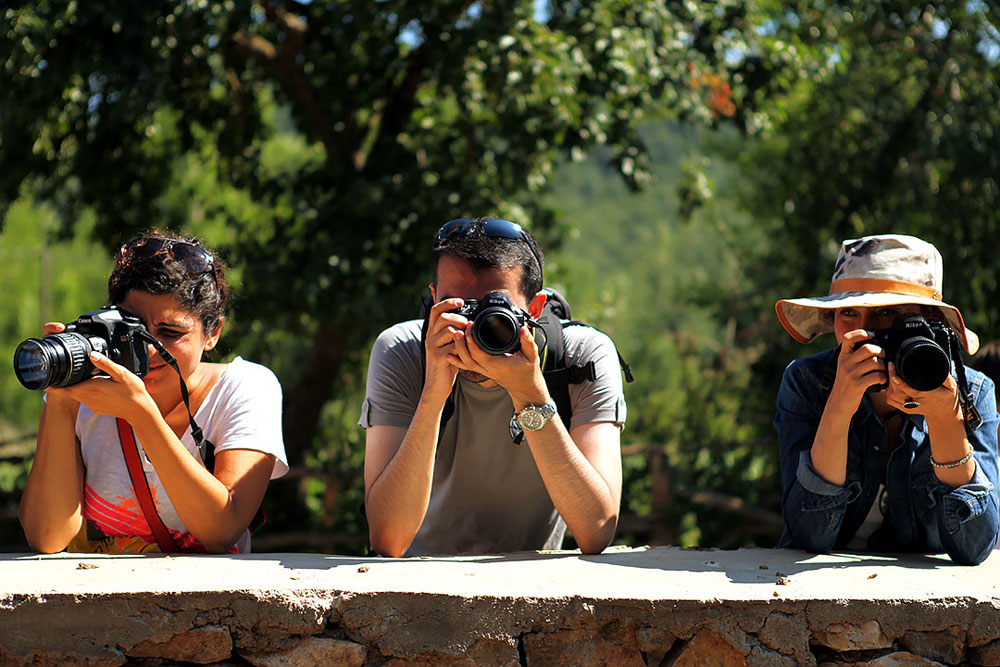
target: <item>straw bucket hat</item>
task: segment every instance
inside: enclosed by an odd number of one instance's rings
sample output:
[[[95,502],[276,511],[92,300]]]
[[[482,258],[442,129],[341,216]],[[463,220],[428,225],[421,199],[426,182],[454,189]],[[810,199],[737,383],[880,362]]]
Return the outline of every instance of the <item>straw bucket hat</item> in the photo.
[[[808,343],[821,334],[833,331],[833,319],[827,313],[839,308],[885,306],[908,304],[937,307],[948,325],[956,332],[970,354],[974,354],[979,348],[978,335],[966,328],[960,310],[942,301],[943,262],[940,254],[933,245],[913,236],[899,235],[877,235],[843,241],[835,267],[829,295],[824,297],[779,300],[775,306],[777,316],[788,333],[799,342]]]

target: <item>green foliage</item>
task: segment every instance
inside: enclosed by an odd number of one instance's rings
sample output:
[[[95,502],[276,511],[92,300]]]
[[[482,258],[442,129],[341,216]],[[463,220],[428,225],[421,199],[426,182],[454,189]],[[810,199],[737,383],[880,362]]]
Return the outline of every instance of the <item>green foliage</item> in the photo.
[[[50,237],[59,221],[51,206],[36,203],[24,196],[10,209],[0,239],[0,283],[5,287],[0,293],[0,311],[6,315],[0,319],[0,356],[4,361],[4,372],[0,373],[0,396],[4,396],[2,420],[15,425],[23,432],[34,428],[42,395],[24,389],[14,376],[11,364],[16,346],[25,338],[42,336],[42,324],[47,321],[71,321],[81,314],[105,306],[107,291],[106,282],[110,264],[108,256],[93,238],[94,216],[85,212],[75,223],[73,237],[61,243],[52,244]]]
[[[743,527],[741,538],[732,534],[740,513],[721,513],[703,497],[705,492],[721,493],[768,507],[776,505],[775,446],[771,438],[762,438],[752,415],[743,410],[744,396],[753,390],[749,368],[760,352],[759,345],[739,345],[734,321],[718,310],[723,297],[744,282],[737,232],[748,223],[732,202],[714,197],[685,213],[680,207],[691,161],[713,165],[703,178],[730,192],[740,176],[729,166],[700,158],[714,143],[743,145],[736,132],[714,132],[706,136],[692,128],[663,123],[642,128],[657,182],[646,191],[629,197],[623,184],[610,178],[597,160],[562,167],[548,198],[573,225],[573,232],[549,261],[559,270],[559,287],[574,305],[574,316],[590,321],[613,337],[635,374],[635,383],[625,385],[629,419],[623,434],[626,514],[619,540],[626,543],[708,544],[734,546],[756,539],[759,543],[774,544],[774,522]]]
[[[821,1],[508,2],[493,6],[467,2],[186,2],[106,0],[94,3],[14,2],[0,10],[0,215],[1,344],[8,354],[45,319],[68,319],[102,302],[110,254],[124,240],[149,227],[182,228],[221,248],[239,297],[220,354],[241,354],[275,369],[285,389],[285,434],[297,475],[273,485],[268,499],[271,524],[325,536],[295,547],[362,552],[361,481],[363,434],[355,425],[368,346],[381,327],[416,313],[432,231],[450,217],[495,213],[528,224],[548,249],[547,277],[570,298],[577,313],[611,334],[636,371],[624,435],[626,485],[622,540],[716,545],[773,544],[779,495],[771,417],[781,367],[818,346],[802,347],[783,334],[772,313],[775,298],[824,292],[839,240],[866,233],[898,231],[920,235],[936,244],[945,256],[946,296],[987,339],[1000,325],[994,258],[998,249],[1000,12],[990,3]],[[32,429],[38,402],[9,376],[0,378],[1,436]],[[0,470],[0,492],[14,493],[24,467]]]
[[[46,196],[72,188],[63,208],[94,207],[97,233],[111,248],[151,223],[211,230],[240,272],[243,299],[234,330],[245,353],[261,359],[282,345],[281,377],[288,389],[289,452],[300,461],[308,450],[325,401],[340,391],[336,377],[384,322],[412,314],[428,253],[430,232],[449,217],[493,213],[528,223],[547,240],[553,219],[533,195],[547,184],[557,159],[606,144],[618,172],[633,189],[648,180],[645,149],[634,128],[651,113],[667,113],[707,122],[734,114],[730,93],[753,98],[750,84],[728,87],[724,54],[754,38],[753,18],[740,2],[548,3],[538,18],[536,3],[525,0],[490,7],[464,1],[301,3],[277,7],[269,2],[176,3],[109,0],[101,3],[21,3],[6,8],[0,50],[6,56],[0,79],[6,95],[0,105],[0,201],[11,201],[26,178],[35,177]]]
[[[936,245],[944,257],[945,299],[961,308],[968,325],[988,340],[1000,332],[1000,310],[996,266],[1000,225],[1000,153],[1000,41],[1000,11],[988,3],[912,2],[874,3],[813,3],[775,24],[776,39],[827,39],[835,49],[830,68],[813,80],[799,82],[787,96],[773,98],[761,108],[776,121],[773,133],[747,144],[738,154],[746,175],[741,198],[768,243],[746,244],[751,279],[729,301],[746,329],[766,334],[773,341],[756,368],[760,383],[778,376],[788,360],[832,343],[825,339],[806,349],[779,330],[771,311],[776,298],[825,294],[841,239],[876,233],[914,233]],[[773,390],[765,395],[773,406]]]

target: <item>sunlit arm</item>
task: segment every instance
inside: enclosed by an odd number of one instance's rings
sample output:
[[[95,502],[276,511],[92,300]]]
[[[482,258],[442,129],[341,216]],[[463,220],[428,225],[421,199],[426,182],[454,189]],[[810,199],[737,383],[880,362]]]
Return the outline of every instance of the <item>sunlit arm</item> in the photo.
[[[372,549],[383,556],[398,557],[405,554],[424,520],[430,500],[434,462],[444,401],[431,398],[427,392],[420,399],[409,428],[383,425],[370,426],[366,433],[365,476],[365,505]]]
[[[568,433],[559,416],[555,415],[541,430],[526,433],[526,440],[553,504],[564,520],[582,552],[590,554],[602,552],[614,538],[620,509],[621,489],[620,430],[616,423],[603,422],[579,425]]]
[[[50,397],[41,412],[35,457],[20,504],[19,518],[28,543],[34,550],[45,553],[55,553],[65,549],[81,528],[84,490],[84,467],[79,444],[75,435],[75,424],[79,404],[71,400],[57,400]]]
[[[225,450],[216,455],[214,475],[190,454],[154,407],[142,417],[131,420],[135,432],[158,475],[176,512],[191,534],[210,552],[223,552],[232,547],[246,529],[263,498],[275,460],[274,456],[253,450]]]

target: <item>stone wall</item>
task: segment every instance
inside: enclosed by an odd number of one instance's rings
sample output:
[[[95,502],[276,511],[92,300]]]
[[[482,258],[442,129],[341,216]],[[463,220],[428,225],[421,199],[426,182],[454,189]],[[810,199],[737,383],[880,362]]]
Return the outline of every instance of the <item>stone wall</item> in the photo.
[[[869,665],[1000,664],[1000,555],[975,568],[955,566],[942,557],[816,556],[789,550],[692,550],[659,548],[610,551],[597,557],[564,552],[481,557],[392,560],[294,554],[231,556],[0,556],[0,665],[157,665],[183,663],[274,666],[313,665],[803,665],[851,663]]]

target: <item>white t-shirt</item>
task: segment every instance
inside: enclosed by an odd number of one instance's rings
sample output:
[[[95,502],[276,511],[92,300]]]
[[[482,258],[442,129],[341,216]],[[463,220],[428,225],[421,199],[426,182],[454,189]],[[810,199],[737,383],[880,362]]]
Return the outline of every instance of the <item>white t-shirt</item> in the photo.
[[[195,414],[195,419],[207,439],[214,444],[216,453],[230,449],[253,450],[276,456],[271,479],[283,476],[288,470],[281,429],[282,394],[279,382],[270,369],[237,357],[229,364]],[[128,535],[151,536],[152,532],[134,494],[121,446],[114,417],[94,415],[85,405],[80,405],[76,423],[76,435],[80,442],[85,472],[84,518],[106,535]],[[146,456],[141,442],[136,438],[140,459],[159,515],[181,549],[198,548],[197,542],[177,515],[155,469]],[[200,462],[200,457],[189,427],[181,438],[181,443]],[[236,543],[237,553],[249,553],[249,530]]]

